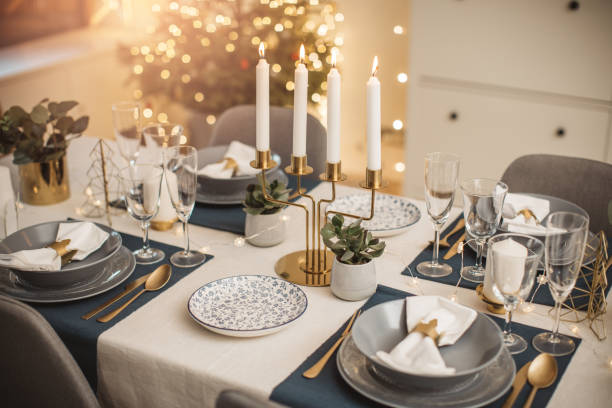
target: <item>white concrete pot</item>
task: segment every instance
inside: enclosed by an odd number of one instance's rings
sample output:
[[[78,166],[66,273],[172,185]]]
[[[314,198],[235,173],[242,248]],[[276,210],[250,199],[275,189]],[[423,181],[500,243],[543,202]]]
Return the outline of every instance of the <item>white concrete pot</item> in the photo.
[[[279,213],[265,215],[261,214],[258,215],[246,214],[245,231],[245,235],[249,243],[255,246],[264,247],[269,247],[279,244],[285,240],[286,236],[286,223],[280,220],[282,211],[277,212]]]
[[[334,295],[344,300],[355,301],[361,300],[369,297],[376,291],[377,283],[375,266],[373,260],[364,264],[354,265],[346,264],[339,262],[336,257],[333,262],[331,274],[331,290]]]

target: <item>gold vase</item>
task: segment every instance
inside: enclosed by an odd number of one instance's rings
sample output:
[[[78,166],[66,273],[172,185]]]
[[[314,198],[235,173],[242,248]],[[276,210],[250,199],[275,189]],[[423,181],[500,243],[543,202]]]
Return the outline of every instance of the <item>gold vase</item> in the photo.
[[[69,198],[70,194],[68,179],[68,174],[67,161],[65,156],[58,159],[40,163],[34,162],[19,166],[20,184],[20,189],[23,202],[33,205],[45,205],[59,203]]]

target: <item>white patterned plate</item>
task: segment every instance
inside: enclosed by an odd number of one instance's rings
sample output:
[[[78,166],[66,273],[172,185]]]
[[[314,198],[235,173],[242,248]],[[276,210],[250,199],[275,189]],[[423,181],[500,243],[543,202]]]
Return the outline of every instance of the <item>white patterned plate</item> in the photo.
[[[377,194],[375,200],[375,212],[372,220],[362,222],[362,226],[371,232],[375,237],[383,237],[395,235],[405,232],[409,227],[417,222],[421,216],[420,210],[406,198],[387,194]],[[371,194],[357,194],[340,197],[328,206],[328,210],[350,213],[362,216],[369,216],[371,208]],[[334,214],[330,214],[330,219],[333,215]]]
[[[305,312],[308,303],[306,295],[297,285],[275,277],[260,275],[242,275],[220,279],[209,283],[196,290],[188,301],[188,310],[190,315],[200,324],[210,330],[224,335],[236,337],[251,337],[267,335],[278,331],[286,327],[297,319]]]

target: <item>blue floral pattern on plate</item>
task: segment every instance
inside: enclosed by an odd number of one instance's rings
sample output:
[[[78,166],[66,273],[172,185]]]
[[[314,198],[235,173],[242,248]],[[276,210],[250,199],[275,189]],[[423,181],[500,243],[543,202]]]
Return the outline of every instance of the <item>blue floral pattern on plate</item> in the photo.
[[[208,283],[195,291],[188,301],[188,310],[191,316],[199,323],[210,330],[225,335],[239,337],[249,337],[265,335],[281,330],[301,316],[305,312],[308,303],[306,295],[297,285],[275,277],[262,275],[241,275],[221,279]]]
[[[375,212],[372,220],[362,222],[362,226],[374,235],[379,237],[395,235],[403,232],[409,227],[419,221],[421,214],[419,209],[411,202],[407,198],[385,194],[377,194],[375,200]],[[366,217],[370,215],[371,203],[371,194],[356,194],[340,197],[328,206],[328,210],[350,213]]]

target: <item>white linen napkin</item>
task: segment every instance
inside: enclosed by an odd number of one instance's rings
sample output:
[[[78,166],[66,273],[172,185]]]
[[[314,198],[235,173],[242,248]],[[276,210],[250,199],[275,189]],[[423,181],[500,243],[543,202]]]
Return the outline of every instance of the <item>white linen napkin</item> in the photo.
[[[503,213],[504,219],[503,224],[504,228],[511,232],[530,234],[546,234],[546,229],[543,225],[538,225],[532,217],[527,221],[522,214],[516,215],[521,209],[530,209],[540,222],[547,216],[550,211],[550,204],[548,200],[521,194],[507,194],[504,202]]]
[[[376,355],[382,362],[399,371],[414,374],[437,375],[449,375],[455,373],[455,368],[446,366],[437,346],[452,345],[458,340],[471,325],[477,317],[477,313],[473,310],[442,297],[436,296],[415,296],[406,299],[406,308],[408,336],[403,340],[388,353],[379,350]],[[427,323],[434,319],[438,319],[436,330],[440,335],[436,346],[433,339],[418,332],[412,332],[419,323]]]
[[[17,230],[17,217],[15,205],[15,198],[9,168],[4,166],[0,166],[0,191],[0,237],[11,234]]]
[[[61,241],[66,239],[70,239],[70,243],[66,246],[67,251],[78,250],[72,259],[75,260],[82,260],[98,249],[108,238],[109,234],[90,222],[75,222],[73,223],[63,223],[59,225],[56,241]],[[10,254],[0,255],[0,266],[21,270],[44,271],[56,271],[61,269],[61,258],[54,249],[48,248],[40,248],[38,249],[18,251]]]
[[[234,176],[257,175],[260,171],[251,167],[250,162],[255,159],[256,152],[255,148],[237,141],[232,141],[229,145],[224,155],[224,160],[218,163],[209,164],[198,171],[198,175],[204,175],[213,178],[224,179],[228,179]]]

